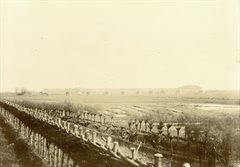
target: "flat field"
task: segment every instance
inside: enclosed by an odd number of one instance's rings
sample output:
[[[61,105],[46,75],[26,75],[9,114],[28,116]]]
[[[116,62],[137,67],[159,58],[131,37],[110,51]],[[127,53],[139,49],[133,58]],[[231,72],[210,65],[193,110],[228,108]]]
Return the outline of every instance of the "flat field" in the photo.
[[[1,97],[6,99],[13,100],[28,101],[38,103],[58,103],[62,104],[66,103],[71,105],[75,109],[80,110],[81,106],[87,105],[92,107],[99,113],[103,114],[107,116],[114,116],[114,123],[123,126],[127,126],[127,122],[131,120],[138,119],[138,120],[143,119],[155,122],[200,122],[211,121],[209,122],[223,121],[227,119],[236,124],[239,122],[240,110],[240,106],[235,104],[238,100],[209,98],[202,98],[166,97],[161,97],[153,95],[138,95],[134,96],[126,95],[74,95],[70,96],[60,95],[25,95],[19,96],[12,94],[10,95],[1,95]]]

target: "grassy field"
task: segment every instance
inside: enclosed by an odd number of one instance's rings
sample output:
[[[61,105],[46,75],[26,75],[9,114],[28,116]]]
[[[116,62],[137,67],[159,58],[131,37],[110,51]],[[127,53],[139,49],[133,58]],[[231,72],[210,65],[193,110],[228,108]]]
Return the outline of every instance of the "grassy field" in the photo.
[[[51,95],[47,96],[43,95],[25,95],[21,96],[11,95],[0,96],[2,97],[11,100],[25,101],[39,103],[44,103],[60,105],[62,106],[62,108],[73,110],[75,113],[79,110],[89,110],[109,116],[114,116],[115,124],[127,125],[127,122],[133,119],[147,119],[154,122],[176,122],[189,121],[187,122],[195,121],[193,122],[202,121],[217,121],[221,120],[230,119],[234,122],[231,123],[237,123],[239,118],[240,110],[240,105],[233,105],[237,100],[222,99],[186,98],[149,96],[138,95],[138,96],[105,95],[89,95],[91,96],[81,95],[68,96],[60,95]]]

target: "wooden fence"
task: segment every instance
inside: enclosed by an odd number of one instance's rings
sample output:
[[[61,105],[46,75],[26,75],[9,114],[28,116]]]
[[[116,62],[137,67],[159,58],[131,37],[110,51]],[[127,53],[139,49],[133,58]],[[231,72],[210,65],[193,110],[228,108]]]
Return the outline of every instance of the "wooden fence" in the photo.
[[[35,109],[28,108],[9,101],[4,100],[4,103],[15,108],[19,111],[24,113],[40,121],[42,121],[63,130],[67,133],[73,135],[81,140],[86,142],[93,146],[103,150],[107,152],[112,156],[117,159],[122,160],[133,166],[141,166],[145,167],[149,166],[160,167],[166,166],[163,155],[159,153],[153,155],[154,162],[150,162],[142,161],[138,154],[139,148],[141,144],[137,147],[131,147],[130,150],[127,150],[121,146],[117,140],[114,140],[114,137],[110,136],[109,134],[100,132],[95,129],[85,127],[85,126],[65,120],[63,120],[61,116],[65,116],[69,114],[64,111],[59,111],[53,115],[43,110]],[[37,150],[38,154],[42,156],[52,166],[60,166],[57,164],[61,164],[63,166],[72,166],[74,162],[68,155],[63,153],[62,150],[53,144],[48,144],[46,139],[40,134],[34,132],[27,126],[16,117],[12,114],[6,110],[1,109],[1,113],[15,128],[19,129],[19,133],[26,137],[30,145],[32,145],[35,150]],[[102,124],[106,123],[108,121],[109,124],[112,124],[112,118],[107,120],[106,121],[106,117],[99,115],[97,119],[97,115],[87,113],[83,112],[79,118],[87,122],[90,121]]]

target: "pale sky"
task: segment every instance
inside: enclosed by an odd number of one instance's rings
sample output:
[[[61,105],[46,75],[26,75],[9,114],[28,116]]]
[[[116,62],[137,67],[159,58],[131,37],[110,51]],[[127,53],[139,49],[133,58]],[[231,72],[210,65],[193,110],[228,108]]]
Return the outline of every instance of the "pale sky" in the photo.
[[[13,1],[9,0],[1,2],[1,44],[0,91],[13,91],[17,87],[25,87],[32,90],[41,90],[45,88],[68,88],[72,87],[93,88],[166,88],[177,87],[188,84],[196,84],[205,89],[239,89],[240,82],[239,45],[239,0],[232,0],[221,1],[217,0],[147,1],[79,1]]]

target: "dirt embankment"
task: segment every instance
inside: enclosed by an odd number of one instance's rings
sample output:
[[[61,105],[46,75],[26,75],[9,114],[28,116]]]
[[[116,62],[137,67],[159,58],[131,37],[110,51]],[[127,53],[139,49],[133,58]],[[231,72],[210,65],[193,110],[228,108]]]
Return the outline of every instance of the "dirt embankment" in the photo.
[[[6,122],[4,118],[0,115],[0,129],[1,127],[0,134],[1,143],[0,150],[0,158],[1,156],[0,166],[8,167],[12,166],[21,167],[43,167],[45,166],[41,159],[37,156],[36,156],[32,150],[28,145],[26,142],[10,124]]]

